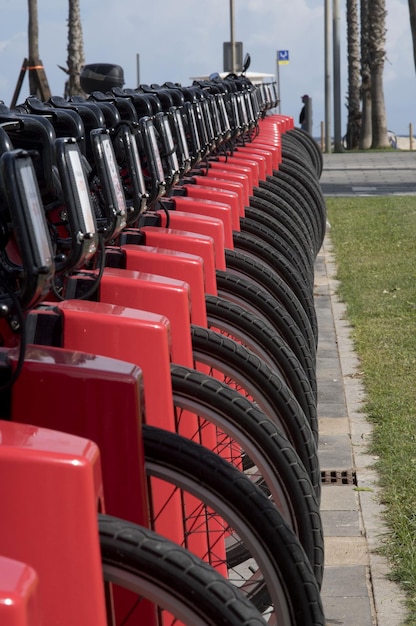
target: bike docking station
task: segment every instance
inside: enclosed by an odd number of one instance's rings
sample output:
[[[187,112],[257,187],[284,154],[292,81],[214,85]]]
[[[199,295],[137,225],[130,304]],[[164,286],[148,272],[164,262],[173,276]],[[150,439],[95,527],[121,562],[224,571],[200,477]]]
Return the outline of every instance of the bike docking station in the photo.
[[[32,96],[12,110],[0,106],[0,223],[1,389],[0,460],[6,477],[1,489],[6,512],[0,546],[0,595],[15,594],[14,617],[5,617],[4,626],[37,626],[44,623],[142,624],[157,626],[173,623],[267,623],[270,619],[282,626],[325,626],[320,596],[323,570],[323,543],[319,509],[320,475],[316,451],[315,328],[309,302],[309,258],[318,252],[323,228],[320,204],[309,210],[278,198],[276,181],[285,153],[308,162],[306,178],[315,193],[320,164],[311,139],[294,134],[293,118],[274,114],[275,86],[255,88],[242,76],[183,88],[173,83],[123,90],[119,85],[105,93],[92,90],[89,97],[40,101]],[[257,211],[269,225],[280,219],[282,231],[252,237],[251,252],[243,246]],[[196,597],[190,590],[197,580],[206,581]],[[201,574],[187,578],[187,563]],[[300,284],[284,282],[292,270]],[[280,257],[267,252],[275,241]],[[225,597],[240,607],[230,612]],[[294,247],[305,250],[295,262]],[[267,266],[268,254],[279,263]],[[183,589],[178,601],[178,575]]]

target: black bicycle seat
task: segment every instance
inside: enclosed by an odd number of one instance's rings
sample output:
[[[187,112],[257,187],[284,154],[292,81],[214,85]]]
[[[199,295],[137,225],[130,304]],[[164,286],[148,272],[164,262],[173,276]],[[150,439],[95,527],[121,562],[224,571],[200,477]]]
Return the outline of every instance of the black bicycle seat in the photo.
[[[85,150],[86,156],[91,165],[94,160],[91,147],[90,136],[91,131],[97,128],[105,128],[105,119],[103,114],[99,107],[93,102],[86,104],[86,102],[71,102],[59,96],[52,96],[48,101],[56,108],[73,109],[81,118],[84,126],[86,145]]]
[[[38,113],[45,114],[49,114],[52,116],[54,113],[53,107],[49,104],[45,103],[35,96],[30,96],[24,101],[24,106],[27,107],[28,112]]]

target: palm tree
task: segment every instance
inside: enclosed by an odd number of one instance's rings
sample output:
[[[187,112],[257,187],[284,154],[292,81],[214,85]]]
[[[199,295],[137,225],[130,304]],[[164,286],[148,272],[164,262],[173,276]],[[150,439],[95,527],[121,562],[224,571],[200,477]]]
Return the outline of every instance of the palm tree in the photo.
[[[371,76],[370,67],[369,44],[369,33],[370,29],[369,20],[369,0],[361,0],[360,14],[361,20],[361,88],[362,113],[360,139],[359,145],[360,149],[367,149],[371,148],[372,142],[372,126],[371,103]]]
[[[416,0],[408,0],[409,7],[410,21],[411,30],[413,45],[413,50],[415,69],[416,67]]]
[[[347,149],[357,149],[359,144],[361,120],[360,95],[360,48],[359,33],[358,10],[358,0],[347,0],[347,41],[348,63],[348,116],[346,140],[346,144]]]
[[[45,100],[50,97],[50,91],[43,65],[39,57],[39,34],[38,21],[37,0],[28,0],[28,57],[26,67],[29,72],[29,86],[30,94]]]
[[[83,43],[83,37],[80,10],[80,5],[79,0],[69,0],[68,28],[67,65],[67,69],[61,67],[68,75],[68,79],[65,85],[65,96],[78,95],[85,95],[80,84],[80,73],[85,61]]]
[[[80,73],[82,68],[85,63],[81,17],[79,0],[69,0],[68,33],[68,59],[67,59],[69,79],[68,80],[68,95],[83,95],[83,91],[80,84]]]
[[[368,16],[370,27],[368,34],[369,65],[371,74],[372,127],[372,148],[384,148],[389,146],[385,105],[383,86],[383,75],[386,52],[385,54],[386,29],[385,24],[387,13],[385,7],[385,0],[368,0]]]

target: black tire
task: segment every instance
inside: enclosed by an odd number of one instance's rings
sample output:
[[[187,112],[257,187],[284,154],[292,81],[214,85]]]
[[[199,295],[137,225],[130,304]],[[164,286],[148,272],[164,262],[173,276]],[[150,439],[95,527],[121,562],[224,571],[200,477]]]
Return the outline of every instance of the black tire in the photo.
[[[301,167],[307,169],[316,179],[318,178],[317,173],[315,168],[315,164],[306,150],[303,150],[298,146],[284,140],[285,134],[282,137],[282,163],[291,163],[296,164]]]
[[[296,259],[300,272],[312,289],[314,282],[314,261],[308,249],[304,244],[300,244],[298,239],[292,233],[280,220],[278,215],[272,216],[254,207],[246,207],[245,212],[245,217],[240,219],[240,231],[258,235],[273,247],[275,234],[278,233],[280,240],[285,244],[291,259]],[[270,232],[274,235],[270,238]]]
[[[289,283],[284,278],[279,270],[282,268],[282,273],[289,272],[292,268],[294,273],[298,274],[285,259],[281,259],[282,263],[275,271],[265,264],[237,248],[237,249],[225,251],[226,269],[227,274],[231,274],[251,281],[264,289],[281,304],[302,332],[311,351],[316,351],[318,334],[316,314],[312,294],[310,297],[312,310],[306,309],[304,301],[300,301]],[[309,294],[309,290],[304,286],[305,295]]]
[[[310,134],[302,129],[295,128],[290,130],[286,133],[289,137],[293,138],[308,151],[309,154],[316,164],[316,170],[318,178],[320,178],[322,173],[323,167],[323,156],[319,146]]]
[[[240,230],[234,232],[238,234],[242,232],[254,235],[260,239],[264,239],[268,243],[274,247],[276,251],[285,259],[286,263],[293,267],[304,279],[305,283],[310,287],[312,283],[310,281],[310,272],[311,268],[309,264],[309,275],[306,271],[303,262],[305,253],[298,255],[293,248],[289,246],[285,239],[280,233],[279,222],[273,217],[274,225],[270,219],[270,224],[266,226],[261,223],[246,218],[240,218]],[[275,226],[274,230],[271,228]]]
[[[227,581],[210,566],[185,549],[148,529],[108,515],[100,514],[98,519],[104,581],[123,588],[125,602],[131,601],[131,613],[118,617],[117,624],[131,624],[144,623],[140,617],[140,601],[144,599],[152,602],[159,610],[163,609],[171,615],[175,624],[177,619],[187,626],[217,626],[223,624],[238,626],[262,626],[266,623],[250,601],[246,599],[233,584]],[[125,594],[126,588],[131,593]]]
[[[281,291],[281,298],[291,299],[290,292],[292,293],[293,306],[300,306],[303,311],[294,316],[293,307],[289,306],[287,310],[297,319],[298,326],[305,332],[305,337],[309,343],[310,328],[314,338],[312,352],[316,349],[318,333],[318,327],[313,290],[304,277],[289,261],[272,246],[264,240],[259,238],[255,235],[244,232],[235,232],[234,237],[234,251],[249,257],[251,261],[257,263],[280,277]],[[231,269],[231,253],[227,252],[228,263]],[[303,319],[306,313],[307,320],[306,325]],[[282,295],[286,285],[286,296]],[[277,300],[281,299],[276,296]]]
[[[248,312],[245,308],[217,296],[207,295],[205,299],[206,303],[208,323],[209,328],[229,337],[242,344],[267,363],[269,367],[281,373],[285,381],[295,394],[299,384],[306,378],[316,401],[317,395],[316,377],[311,380],[296,356],[278,332],[268,323]]]
[[[300,141],[295,137],[287,133],[284,133],[281,140],[282,146],[281,150],[282,156],[282,162],[286,160],[287,158],[292,159],[297,162],[299,161],[312,172],[315,177],[319,179],[317,170],[318,164],[315,158],[315,155]]]
[[[316,177],[305,168],[293,163],[287,162],[282,162],[278,171],[285,173],[292,178],[304,188],[316,209],[316,214],[318,218],[321,231],[322,241],[325,233],[326,219],[326,207],[325,202],[320,185]]]
[[[303,224],[303,231],[308,239],[315,258],[319,250],[316,241],[316,226],[313,222],[311,212],[304,199],[291,189],[290,185],[284,183],[277,189],[267,181],[259,181],[259,186],[253,190],[253,196],[265,200],[276,207],[281,206],[281,200],[284,200],[287,206],[290,207],[290,215],[296,215],[298,223]],[[251,198],[250,205],[252,205]]]
[[[247,595],[260,610],[265,597],[273,597],[273,587],[280,585],[281,568],[290,565],[286,560],[289,556],[281,548],[282,534],[290,542],[297,543],[298,539],[266,494],[238,469],[206,448],[187,439],[160,429],[144,427],[143,434],[145,458],[145,470],[151,485],[150,498],[154,487],[160,489],[163,481],[163,490],[170,500],[179,494],[181,501],[187,501],[187,507],[183,507],[184,542],[190,541],[192,532],[204,533],[205,520],[209,519],[207,542],[198,548],[203,550],[207,544],[207,553],[201,556],[212,565],[223,565],[223,557],[215,547],[217,541],[224,556],[224,532],[226,536],[225,555],[228,579],[247,591]],[[242,567],[249,557],[260,570],[254,573],[255,587],[260,586],[259,590],[250,591],[249,587],[253,572]],[[305,562],[305,568],[314,576],[310,561],[303,547],[299,546]],[[319,573],[321,578],[323,559],[323,543],[319,547],[321,566]],[[277,589],[277,598],[287,596],[287,591]],[[320,521],[318,512],[316,533],[321,536]],[[304,586],[299,579],[292,582],[299,587]],[[267,580],[268,594],[264,587],[263,580]]]
[[[304,196],[307,201],[312,216],[316,221],[318,226],[322,229],[326,221],[326,213],[325,204],[319,182],[314,175],[309,172],[304,168],[300,169],[298,165],[294,165],[287,162],[279,164],[279,170],[273,170],[273,175],[266,178],[271,184],[281,185],[282,180],[287,182],[287,184],[294,187],[300,195]]]
[[[193,325],[191,329],[194,367],[200,370],[200,364],[204,365],[203,370],[211,376],[226,383],[254,401],[266,415],[275,415],[278,420],[285,420],[287,414],[283,409],[287,400],[287,386],[282,376],[277,372],[270,369],[267,364],[244,346],[231,339],[209,329]],[[293,394],[300,406],[304,415],[308,421],[316,442],[318,441],[318,423],[315,399],[308,381],[304,376],[303,384],[298,386],[297,393]],[[294,447],[299,436],[297,432],[293,435],[293,429],[299,430],[299,425],[291,419],[289,423],[282,422],[281,428]]]
[[[255,466],[259,472],[257,480],[266,483],[275,502],[288,502],[283,496],[284,486],[282,482],[281,464],[286,462],[282,459],[281,447],[289,447],[297,454],[309,477],[318,500],[320,499],[321,479],[316,443],[306,419],[302,421],[298,415],[294,416],[303,431],[302,435],[304,447],[296,451],[277,424],[268,417],[252,402],[224,383],[193,369],[173,364],[171,368],[172,388],[177,428],[177,432],[205,446],[204,429],[212,424],[220,434],[215,442],[209,443],[216,447],[215,451],[221,455],[226,454],[228,460],[241,466],[242,459],[250,461],[250,467]],[[299,409],[297,404],[287,407],[295,410]],[[281,511],[286,520],[290,513]]]
[[[315,251],[310,232],[294,207],[287,203],[279,200],[277,205],[274,201],[275,197],[272,198],[273,202],[257,196],[250,196],[250,207],[261,212],[266,216],[276,219],[286,227],[297,240],[300,246],[304,248],[308,256],[312,261],[312,265],[315,260]]]
[[[275,171],[284,171],[287,169],[288,174],[293,174],[295,177],[300,176],[299,180],[307,184],[317,195],[317,199],[319,203],[323,204],[323,195],[319,180],[315,173],[303,164],[299,158],[298,160],[294,154],[293,156],[281,161],[279,168]]]
[[[316,352],[313,335],[308,343],[303,333],[282,305],[264,289],[243,278],[217,270],[217,284],[218,296],[243,307],[253,314],[268,322],[282,337],[298,358],[311,381],[316,379]]]
[[[297,128],[284,133],[284,139],[285,145],[288,145],[302,153],[305,159],[308,159],[313,165],[314,172],[317,178],[319,179],[321,175],[323,167],[323,159],[321,151],[318,145],[308,132]]]
[[[267,176],[266,180],[259,181],[259,188],[262,192],[266,191],[278,198],[283,194],[291,196],[300,215],[306,220],[311,231],[315,246],[316,254],[320,248],[320,226],[316,215],[316,211],[312,201],[304,191],[297,185],[292,184],[292,179],[280,170],[274,170],[273,176]]]

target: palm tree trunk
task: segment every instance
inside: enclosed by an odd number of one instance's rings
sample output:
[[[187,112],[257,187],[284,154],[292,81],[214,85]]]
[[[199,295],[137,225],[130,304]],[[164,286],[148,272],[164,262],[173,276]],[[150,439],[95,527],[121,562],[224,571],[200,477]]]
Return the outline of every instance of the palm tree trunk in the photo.
[[[359,145],[360,149],[367,149],[371,148],[372,140],[372,126],[371,103],[371,78],[370,65],[369,42],[369,0],[361,0],[360,14],[361,28],[361,90],[362,114]]]
[[[416,0],[408,0],[409,8],[410,22],[411,30],[413,45],[413,52],[415,68],[416,68]]]
[[[30,94],[45,100],[49,98],[51,94],[45,72],[41,61],[39,57],[39,32],[38,21],[37,0],[28,0],[28,59],[27,66],[29,73],[29,86]]]
[[[360,96],[360,53],[359,36],[358,13],[358,0],[347,0],[347,37],[348,59],[348,103],[347,144],[347,149],[357,149],[359,144],[360,129],[361,123]]]
[[[67,49],[68,53],[67,61],[68,71],[68,81],[66,86],[65,95],[85,95],[80,84],[80,74],[82,67],[85,63],[83,44],[83,39],[79,0],[69,0],[68,33],[68,45]]]
[[[369,22],[371,26],[369,34],[369,51],[371,78],[372,114],[372,148],[384,148],[389,147],[388,135],[383,85],[383,77],[385,57],[385,50],[386,32],[385,23],[387,13],[385,7],[385,0],[369,0]]]
[[[37,0],[28,0],[28,9],[29,13],[28,26],[28,67],[31,68],[38,66],[39,56],[39,34],[38,21]],[[29,68],[29,86],[30,94],[34,95],[38,95],[38,86],[35,74]]]

